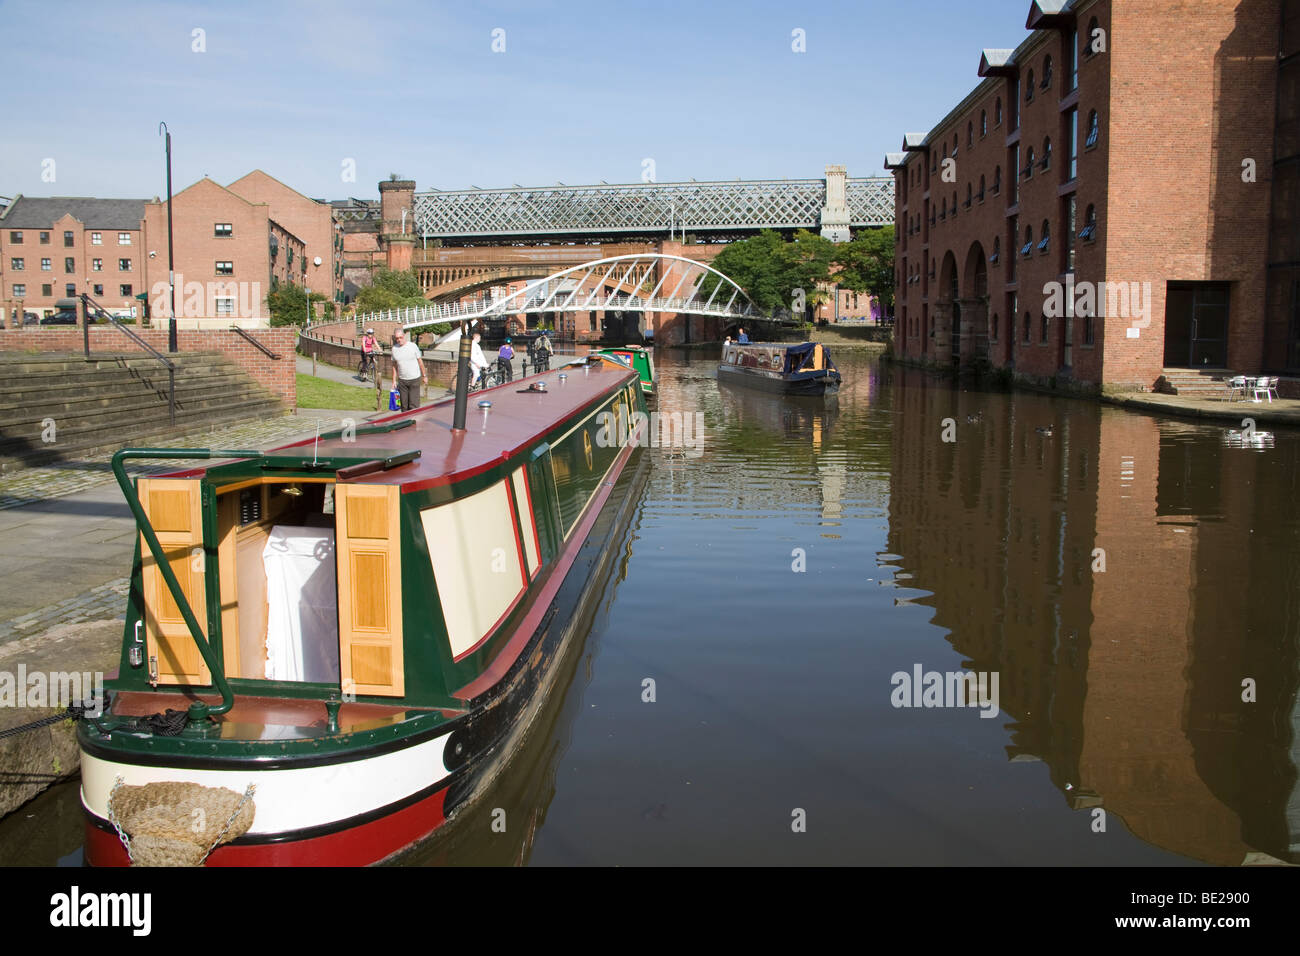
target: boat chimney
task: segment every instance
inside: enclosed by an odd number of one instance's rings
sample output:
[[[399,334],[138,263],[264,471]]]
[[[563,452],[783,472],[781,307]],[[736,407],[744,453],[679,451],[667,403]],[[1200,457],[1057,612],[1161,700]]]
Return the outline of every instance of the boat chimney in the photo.
[[[466,419],[469,371],[469,363],[471,344],[467,324],[462,321],[460,331],[460,338],[458,360],[457,383],[452,431],[464,432]]]

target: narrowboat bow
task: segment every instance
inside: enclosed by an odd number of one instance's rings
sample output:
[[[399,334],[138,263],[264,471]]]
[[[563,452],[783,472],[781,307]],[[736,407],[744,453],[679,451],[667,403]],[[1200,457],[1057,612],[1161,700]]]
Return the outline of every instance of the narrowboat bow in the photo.
[[[265,453],[164,449],[118,452],[113,467],[139,525],[120,663],[103,716],[78,724],[88,863],[126,865],[133,835],[113,797],[118,788],[189,786],[196,792],[241,796],[242,836],[207,849],[206,865],[346,865],[379,862],[431,833],[482,791],[506,764],[553,685],[558,664],[581,638],[575,625],[594,599],[644,474],[638,436],[646,408],[636,373],[611,359],[593,359],[479,393],[463,430],[455,430],[451,400]],[[123,463],[130,458],[228,460],[130,483]],[[631,432],[622,448],[607,438]]]
[[[725,344],[717,374],[720,381],[787,395],[822,395],[838,391],[841,378],[826,348],[819,343],[806,342],[799,344],[769,343]]]
[[[595,354],[609,356],[617,359],[637,371],[642,391],[649,395],[653,394],[655,377],[652,350],[640,345],[627,345],[622,347],[608,347],[595,350]]]

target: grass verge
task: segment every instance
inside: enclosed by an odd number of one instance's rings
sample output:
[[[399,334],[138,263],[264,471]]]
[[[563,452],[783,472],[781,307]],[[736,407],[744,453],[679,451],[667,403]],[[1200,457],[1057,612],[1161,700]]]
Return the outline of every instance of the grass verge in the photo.
[[[297,404],[299,408],[375,411],[375,393],[373,388],[368,386],[354,386],[319,378],[300,372],[297,376]]]

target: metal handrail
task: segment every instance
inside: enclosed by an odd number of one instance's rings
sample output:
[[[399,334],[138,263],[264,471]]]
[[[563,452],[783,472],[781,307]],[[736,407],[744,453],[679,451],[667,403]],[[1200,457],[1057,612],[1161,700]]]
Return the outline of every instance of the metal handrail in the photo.
[[[235,332],[255,346],[272,360],[282,360],[282,355],[271,351],[258,340],[249,334],[243,329],[237,326],[231,326],[230,330]]]
[[[140,336],[120,322],[117,318],[92,299],[88,293],[82,293],[78,297],[82,302],[83,344],[85,359],[90,360],[89,337],[90,311],[92,306],[97,315],[107,319],[109,323],[124,333],[138,345],[164,364],[167,369],[169,378],[169,423],[175,425],[175,365],[151,346]]]
[[[188,719],[192,723],[226,713],[232,708],[234,697],[221,665],[208,642],[176,577],[140,501],[138,493],[126,474],[124,462],[129,459],[211,459],[215,458],[258,459],[266,457],[262,451],[195,449],[122,449],[112,456],[112,470],[159,571],[222,697],[222,703],[214,707],[197,700],[188,707]]]

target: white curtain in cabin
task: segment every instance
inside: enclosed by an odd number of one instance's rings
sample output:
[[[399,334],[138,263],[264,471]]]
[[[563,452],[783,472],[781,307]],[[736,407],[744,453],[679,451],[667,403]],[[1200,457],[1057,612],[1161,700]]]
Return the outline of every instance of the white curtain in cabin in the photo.
[[[339,678],[339,641],[338,637],[335,539],[333,528],[282,526],[273,526],[263,554],[267,585],[268,614],[266,678],[283,681],[337,682]]]

